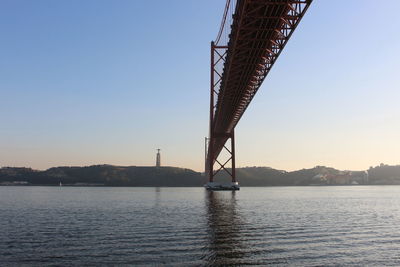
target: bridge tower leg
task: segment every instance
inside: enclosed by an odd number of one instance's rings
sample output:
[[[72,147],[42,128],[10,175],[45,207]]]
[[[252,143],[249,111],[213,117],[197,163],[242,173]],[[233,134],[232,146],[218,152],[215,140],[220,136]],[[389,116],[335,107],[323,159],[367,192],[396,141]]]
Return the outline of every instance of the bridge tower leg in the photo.
[[[232,170],[231,177],[233,183],[234,183],[238,182],[236,180],[235,157],[235,142],[234,131],[233,131],[230,138],[231,140],[231,172]]]
[[[218,97],[219,89],[222,78],[223,69],[228,46],[216,46],[213,41],[211,44],[211,50],[210,95],[210,125],[209,138],[206,138],[206,155],[205,171],[209,182],[213,183],[216,175],[222,170],[226,172],[231,179],[232,183],[236,183],[235,158],[235,145],[234,130],[229,134],[223,134],[214,132],[214,118],[216,106],[216,100]],[[224,162],[219,161],[214,146],[217,139],[221,139],[226,140],[223,150],[225,150],[228,154],[228,159]],[[230,149],[225,145],[230,138]],[[233,190],[238,190],[238,184]],[[216,164],[216,170],[213,169]],[[230,162],[230,170],[228,166]]]
[[[210,137],[208,140],[208,151],[206,161],[206,173],[208,173],[208,178],[209,182],[214,182],[214,178],[220,171],[224,171],[228,174],[231,179],[232,184],[237,182],[236,178],[235,159],[235,142],[234,131],[229,135],[230,143],[230,149],[225,145],[223,149],[228,153],[228,159],[224,162],[220,161],[215,155],[213,148],[213,144],[216,137]],[[227,166],[230,165],[230,168]]]

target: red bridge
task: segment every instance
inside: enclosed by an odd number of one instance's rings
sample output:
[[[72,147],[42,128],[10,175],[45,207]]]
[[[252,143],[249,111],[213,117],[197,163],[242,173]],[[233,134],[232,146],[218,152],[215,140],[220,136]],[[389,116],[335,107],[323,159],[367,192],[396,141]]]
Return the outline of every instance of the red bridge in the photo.
[[[213,182],[216,175],[223,169],[231,178],[232,182],[236,184],[235,163],[235,152],[234,129],[275,62],[312,1],[308,0],[227,0],[221,25],[216,41],[211,43],[211,77],[209,138],[206,138],[206,175],[208,175],[209,182]],[[228,156],[223,161],[219,158],[222,151],[226,151]],[[226,144],[230,138],[230,145]],[[227,167],[230,162],[231,167]]]

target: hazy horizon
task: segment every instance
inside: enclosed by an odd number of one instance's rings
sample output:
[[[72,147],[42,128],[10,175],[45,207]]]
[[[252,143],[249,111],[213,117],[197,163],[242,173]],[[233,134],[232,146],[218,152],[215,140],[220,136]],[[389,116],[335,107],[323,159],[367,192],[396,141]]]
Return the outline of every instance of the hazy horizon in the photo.
[[[23,166],[41,170],[57,166],[84,166],[97,164],[151,166],[155,164],[156,148],[161,148],[162,165],[182,167],[200,171],[204,170],[204,138],[208,132],[208,123],[210,42],[216,36],[226,1],[159,1],[157,5],[144,1],[119,1],[117,6],[113,1],[2,1],[0,12],[0,73],[1,113],[0,142],[0,166]],[[364,170],[381,163],[399,165],[400,109],[400,77],[398,73],[400,66],[400,35],[396,34],[400,26],[396,11],[400,8],[400,1],[390,0],[380,5],[371,0],[337,1],[314,1],[243,117],[236,128],[236,166],[266,166],[287,171],[323,165],[343,170]]]

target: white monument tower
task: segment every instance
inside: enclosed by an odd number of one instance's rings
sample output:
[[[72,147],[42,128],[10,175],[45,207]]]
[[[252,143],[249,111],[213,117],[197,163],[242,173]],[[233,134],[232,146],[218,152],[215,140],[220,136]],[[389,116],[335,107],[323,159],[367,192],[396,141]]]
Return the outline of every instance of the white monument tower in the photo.
[[[161,162],[160,149],[157,149],[156,162],[156,167],[160,167],[161,166]]]

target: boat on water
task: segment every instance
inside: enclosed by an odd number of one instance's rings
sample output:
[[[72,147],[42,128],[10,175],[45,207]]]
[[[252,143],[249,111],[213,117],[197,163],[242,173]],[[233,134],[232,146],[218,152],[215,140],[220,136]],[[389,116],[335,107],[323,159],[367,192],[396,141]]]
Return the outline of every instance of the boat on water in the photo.
[[[240,186],[239,186],[238,182],[233,182],[229,184],[224,184],[213,182],[209,182],[204,185],[204,186],[207,190],[216,191],[233,191],[240,190]]]

